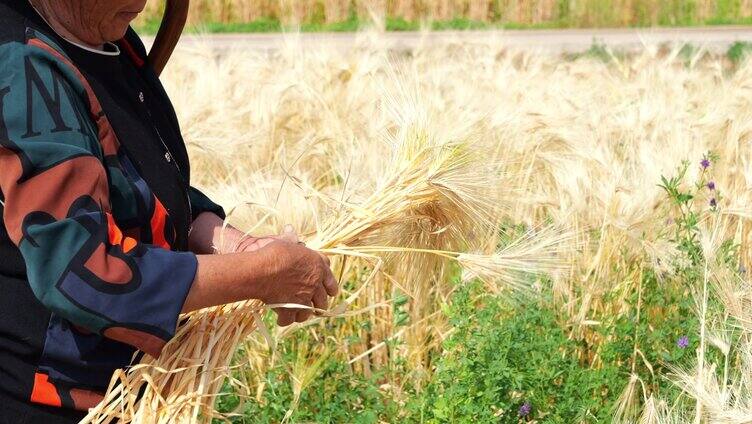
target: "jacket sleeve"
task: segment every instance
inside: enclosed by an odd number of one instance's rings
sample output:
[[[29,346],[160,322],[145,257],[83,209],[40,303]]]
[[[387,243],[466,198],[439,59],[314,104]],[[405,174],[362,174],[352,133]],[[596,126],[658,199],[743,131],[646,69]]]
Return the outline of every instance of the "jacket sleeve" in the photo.
[[[113,218],[110,200],[109,176],[105,168],[105,155],[99,141],[102,135],[90,110],[85,88],[75,71],[53,54],[40,48],[19,43],[0,44],[0,189],[5,197],[4,222],[11,238],[20,250],[26,263],[28,280],[36,298],[50,310],[78,327],[130,345],[155,357],[175,332],[179,315],[195,276],[198,261],[192,253],[175,252],[137,241],[123,234]]]
[[[224,209],[219,205],[213,202],[210,198],[194,187],[189,187],[189,198],[191,203],[192,219],[195,220],[201,213],[208,212],[212,213],[224,220],[226,216]]]

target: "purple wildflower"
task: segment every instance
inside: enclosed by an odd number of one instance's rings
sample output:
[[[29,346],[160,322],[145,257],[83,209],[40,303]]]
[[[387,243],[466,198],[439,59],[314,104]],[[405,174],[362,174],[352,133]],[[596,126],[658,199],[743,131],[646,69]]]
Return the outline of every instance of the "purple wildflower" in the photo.
[[[713,190],[715,190],[716,186],[714,181],[711,181],[707,183],[707,188],[712,191]]]
[[[703,169],[707,169],[711,164],[710,160],[707,158],[703,158],[701,162],[700,163]]]
[[[531,413],[532,407],[531,403],[527,401],[525,401],[520,407],[518,412],[520,417],[526,417]]]
[[[717,205],[717,200],[714,198],[712,198],[709,203],[711,207],[715,208]]]
[[[685,335],[678,339],[677,344],[677,345],[680,349],[684,349],[688,347],[689,345],[689,341],[688,336]]]

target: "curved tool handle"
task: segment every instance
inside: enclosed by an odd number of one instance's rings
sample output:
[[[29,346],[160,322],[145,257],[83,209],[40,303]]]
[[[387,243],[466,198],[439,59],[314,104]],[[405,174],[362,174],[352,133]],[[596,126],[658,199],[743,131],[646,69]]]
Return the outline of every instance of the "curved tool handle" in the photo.
[[[167,0],[165,10],[164,16],[152,48],[149,53],[149,59],[157,75],[161,74],[174,50],[184,28],[188,16],[189,0]]]

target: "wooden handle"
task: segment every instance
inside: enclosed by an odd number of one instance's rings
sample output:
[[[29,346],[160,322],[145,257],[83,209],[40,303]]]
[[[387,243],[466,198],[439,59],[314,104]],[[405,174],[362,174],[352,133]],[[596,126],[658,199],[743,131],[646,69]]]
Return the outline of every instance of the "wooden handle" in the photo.
[[[164,16],[154,43],[149,53],[149,59],[157,75],[161,74],[176,46],[184,28],[188,16],[189,0],[167,0],[165,10]]]

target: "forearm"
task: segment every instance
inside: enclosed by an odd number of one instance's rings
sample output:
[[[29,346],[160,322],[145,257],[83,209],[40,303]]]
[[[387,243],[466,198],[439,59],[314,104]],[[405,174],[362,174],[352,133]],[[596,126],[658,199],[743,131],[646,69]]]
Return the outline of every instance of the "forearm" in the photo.
[[[218,216],[210,212],[206,212],[199,215],[192,224],[192,228],[189,239],[189,249],[194,253],[198,255],[208,255],[235,252],[237,247],[245,236],[244,233],[229,225],[224,226],[224,221]]]
[[[327,257],[296,242],[297,235],[288,227],[280,239],[272,239],[262,247],[238,253],[197,256],[197,268],[194,280],[182,309],[184,313],[208,307],[226,304],[251,299],[258,299],[268,305],[287,304],[311,306],[324,311],[328,306],[328,296],[335,296],[337,292],[337,282],[332,274],[329,261]],[[312,314],[311,309],[291,310],[284,308],[277,311],[279,324],[284,326],[296,321],[303,322]]]
[[[184,304],[182,311],[184,313],[208,307],[226,304],[251,299],[258,299],[262,297],[262,282],[270,278],[272,270],[266,252],[256,252],[252,253],[239,253],[216,255],[198,255],[198,266],[195,279]]]
[[[261,249],[275,240],[282,240],[298,244],[299,240],[292,226],[286,225],[282,234],[275,236],[257,237],[249,235],[229,225],[224,225],[224,221],[215,214],[207,212],[201,214],[194,220],[189,240],[189,249],[194,253],[200,255],[225,254],[239,252],[249,252]]]

